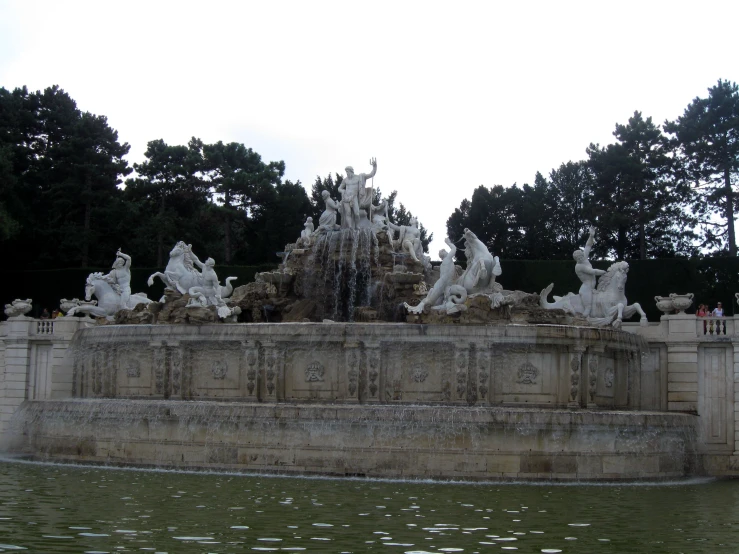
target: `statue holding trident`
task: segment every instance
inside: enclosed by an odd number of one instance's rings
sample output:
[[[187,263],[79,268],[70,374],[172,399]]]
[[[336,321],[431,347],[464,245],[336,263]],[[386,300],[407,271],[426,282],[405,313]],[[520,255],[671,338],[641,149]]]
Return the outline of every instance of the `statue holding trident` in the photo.
[[[342,229],[346,228],[355,230],[358,229],[360,218],[360,205],[366,202],[365,195],[366,180],[375,176],[377,167],[376,158],[371,158],[370,163],[374,169],[368,174],[355,174],[353,169],[350,165],[345,168],[347,176],[342,182],[338,189],[341,194],[341,208],[340,212],[342,217],[341,224]]]
[[[593,268],[589,260],[589,254],[594,242],[595,232],[595,228],[591,226],[589,230],[589,237],[584,248],[573,251],[573,258],[576,262],[575,269],[576,274],[582,283],[579,292],[583,308],[583,317],[590,317],[593,305],[593,292],[596,287],[597,277],[606,273],[606,271]]]

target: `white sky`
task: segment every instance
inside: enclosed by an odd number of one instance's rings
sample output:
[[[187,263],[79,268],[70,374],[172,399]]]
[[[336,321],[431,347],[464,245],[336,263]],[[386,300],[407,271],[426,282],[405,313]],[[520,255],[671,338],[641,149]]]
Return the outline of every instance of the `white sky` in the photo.
[[[326,176],[352,164],[356,171],[369,172],[369,157],[379,160],[375,184],[386,194],[396,188],[399,198],[436,237],[430,249],[433,257],[442,245],[448,216],[478,186],[532,183],[537,170],[546,175],[565,161],[583,159],[588,143],[610,144],[615,123],[625,123],[636,109],[658,122],[678,117],[693,98],[706,95],[719,78],[739,81],[738,42],[739,1],[540,2],[278,1],[141,2],[0,0],[0,86],[10,89],[25,85],[34,91],[57,83],[76,100],[80,109],[106,116],[122,142],[131,144],[130,163],[142,161],[147,141],[160,138],[171,144],[184,144],[194,135],[207,142],[238,141],[260,153],[265,161],[285,160],[287,178],[310,187],[317,175]]]

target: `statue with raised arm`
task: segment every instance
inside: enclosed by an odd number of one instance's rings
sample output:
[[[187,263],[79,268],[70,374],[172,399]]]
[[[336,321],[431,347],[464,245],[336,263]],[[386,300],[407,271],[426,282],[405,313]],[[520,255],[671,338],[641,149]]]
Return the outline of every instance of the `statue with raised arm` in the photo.
[[[343,180],[339,188],[341,195],[341,228],[357,229],[360,221],[360,204],[364,204],[367,200],[365,192],[366,181],[375,175],[377,167],[376,158],[371,158],[370,163],[374,169],[368,174],[355,174],[353,169],[350,165],[345,168],[347,176]],[[369,216],[367,213],[367,218],[369,221]]]
[[[606,271],[593,268],[589,260],[589,254],[594,243],[595,233],[595,228],[591,226],[589,230],[589,237],[584,248],[576,250],[573,254],[573,258],[576,262],[575,268],[575,272],[582,284],[579,290],[579,294],[581,298],[583,309],[583,317],[590,317],[593,305],[593,291],[595,290],[598,276],[604,275]]]
[[[201,262],[192,252],[192,262],[201,268],[201,285],[197,286],[191,287],[188,292],[192,297],[197,299],[202,306],[214,305],[215,306],[222,306],[224,302],[220,294],[221,290],[217,275],[214,269],[215,262],[213,258],[208,258],[205,263]]]
[[[408,254],[415,261],[419,263],[423,263],[423,246],[421,240],[421,233],[418,224],[417,218],[412,217],[410,221],[410,225],[397,225],[393,223],[388,219],[387,224],[392,231],[398,231],[399,237],[397,241],[393,241],[393,247],[398,248],[402,252]]]
[[[131,279],[131,257],[121,252],[120,247],[116,253],[117,258],[113,264],[112,269],[104,278],[120,296],[120,309],[131,309],[135,307],[131,305],[131,289],[130,285]]]
[[[446,310],[447,314],[452,314],[466,309],[464,302],[468,296],[463,286],[455,284],[457,273],[454,259],[456,252],[456,245],[447,237],[444,242],[451,248],[448,253],[445,249],[440,250],[439,255],[442,261],[440,268],[440,275],[438,280],[417,306],[413,307],[405,303],[404,305],[408,312],[414,314],[421,314],[426,307],[436,310]]]
[[[328,190],[323,190],[321,194],[325,204],[325,209],[319,219],[319,224],[318,231],[335,231],[338,227],[337,222],[337,213],[340,205],[333,199],[332,199]]]

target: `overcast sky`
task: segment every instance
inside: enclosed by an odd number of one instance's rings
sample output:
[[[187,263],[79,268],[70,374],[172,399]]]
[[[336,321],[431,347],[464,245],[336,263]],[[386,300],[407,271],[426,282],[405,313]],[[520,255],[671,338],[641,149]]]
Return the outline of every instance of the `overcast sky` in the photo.
[[[377,157],[378,169],[374,182],[385,194],[397,189],[399,198],[435,236],[431,256],[443,245],[447,217],[476,187],[532,183],[537,171],[547,174],[564,162],[583,159],[589,143],[612,143],[615,123],[625,123],[636,109],[660,123],[680,116],[692,98],[703,95],[720,78],[739,82],[738,38],[739,1],[648,2],[431,2],[378,1],[366,2],[277,1],[141,2],[0,0],[0,86],[10,89],[25,85],[34,91],[57,83],[86,111],[106,116],[122,142],[131,144],[130,163],[142,161],[147,141],[160,138],[171,144],[185,144],[193,135],[207,142],[240,142],[260,153],[265,161],[285,160],[287,178],[310,187],[317,175],[325,176],[352,164],[357,172],[370,172],[369,157]]]

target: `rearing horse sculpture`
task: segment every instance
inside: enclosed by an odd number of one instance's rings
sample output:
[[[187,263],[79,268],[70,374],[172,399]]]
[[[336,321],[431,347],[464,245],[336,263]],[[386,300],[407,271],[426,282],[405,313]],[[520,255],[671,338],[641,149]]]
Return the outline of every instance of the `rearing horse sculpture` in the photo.
[[[202,274],[195,269],[194,264],[200,262],[191,249],[191,245],[187,245],[182,241],[178,241],[169,256],[169,260],[165,269],[164,273],[158,272],[151,275],[148,280],[148,285],[152,286],[154,282],[154,278],[158,276],[168,290],[178,291],[182,294],[187,294],[192,287],[203,287]],[[234,289],[230,282],[237,279],[237,277],[229,277],[225,279],[226,285],[220,287],[220,297],[225,298],[229,297]]]
[[[140,304],[148,304],[152,302],[145,294],[140,293],[130,295],[127,305],[122,305],[121,294],[114,289],[101,272],[90,273],[86,281],[85,290],[85,297],[87,301],[91,301],[93,294],[98,300],[97,306],[90,304],[82,304],[71,308],[66,315],[69,316],[81,313],[91,314],[96,317],[111,317],[117,312],[122,309],[131,309]]]
[[[611,325],[619,328],[624,318],[630,318],[637,312],[640,316],[640,323],[645,326],[647,322],[646,314],[638,303],[628,305],[625,293],[625,286],[629,267],[627,261],[614,262],[608,269],[606,273],[599,278],[597,288],[593,292],[593,307],[588,321],[592,324],[599,326]],[[553,283],[540,292],[540,306],[547,309],[562,309],[571,314],[581,315],[585,312],[580,294],[570,293],[563,297],[554,296],[555,302],[551,303],[546,300],[553,287]]]

